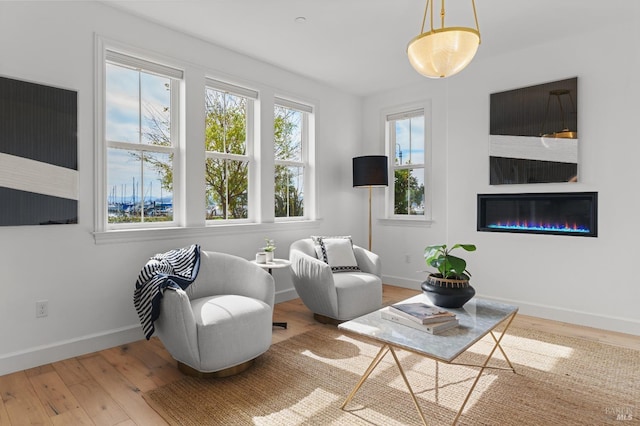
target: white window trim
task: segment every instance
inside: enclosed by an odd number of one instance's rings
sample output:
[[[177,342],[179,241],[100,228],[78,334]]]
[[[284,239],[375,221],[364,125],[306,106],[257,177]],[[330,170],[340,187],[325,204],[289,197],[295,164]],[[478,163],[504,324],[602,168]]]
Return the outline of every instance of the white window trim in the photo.
[[[214,90],[246,98],[247,100],[247,113],[246,146],[247,154],[243,155],[211,151],[205,151],[205,159],[213,158],[236,161],[244,161],[248,162],[248,184],[247,191],[248,203],[247,207],[248,211],[247,218],[217,219],[206,220],[206,226],[213,226],[215,227],[236,224],[255,223],[259,207],[256,201],[256,179],[252,178],[257,174],[256,166],[255,145],[256,123],[255,104],[259,99],[259,91],[242,86],[216,79],[208,77],[205,80],[205,91],[209,88]]]
[[[274,108],[278,106],[287,108],[298,111],[303,113],[301,141],[302,145],[301,150],[301,161],[289,160],[280,160],[274,159],[274,166],[282,166],[303,167],[304,212],[303,216],[298,216],[276,217],[274,212],[274,218],[275,222],[291,222],[315,220],[315,178],[312,165],[313,157],[315,127],[314,114],[315,109],[313,106],[281,97],[274,96]],[[273,195],[275,199],[275,191]]]
[[[394,215],[394,184],[389,185],[385,191],[385,216],[380,223],[391,225],[414,225],[421,226],[433,223],[432,216],[433,209],[432,202],[433,189],[432,184],[432,124],[431,99],[419,102],[385,109],[381,111],[381,131],[384,138],[389,164],[390,181],[394,179],[394,169],[415,168],[416,164],[398,167],[394,163],[396,146],[391,134],[389,121],[416,116],[415,111],[423,110],[424,120],[424,149],[425,161],[422,165],[424,172],[425,192],[424,196],[425,210],[423,215]]]
[[[187,213],[185,203],[188,197],[193,198],[194,194],[184,186],[194,177],[185,175],[188,157],[193,161],[193,154],[185,155],[186,143],[185,132],[189,126],[194,127],[193,122],[184,122],[186,115],[186,106],[194,103],[193,99],[185,100],[189,85],[197,84],[202,66],[168,57],[160,53],[132,46],[96,33],[94,39],[94,97],[95,101],[94,116],[94,225],[92,234],[97,245],[147,241],[181,240],[185,238],[212,237],[220,235],[265,234],[278,232],[303,231],[311,234],[319,232],[322,221],[317,212],[318,204],[316,187],[318,178],[315,173],[315,115],[318,111],[317,102],[305,100],[301,103],[283,98],[274,99],[294,103],[286,105],[309,108],[307,149],[303,152],[305,163],[305,217],[280,218],[276,223],[273,219],[273,203],[270,208],[271,216],[264,217],[256,210],[256,222],[225,221],[215,226],[207,226],[204,219],[200,222],[192,217],[193,213]],[[107,186],[106,148],[104,120],[105,108],[105,67],[107,49],[132,58],[140,58],[159,65],[166,64],[172,69],[182,69],[185,77],[180,86],[180,98],[181,120],[172,124],[181,136],[180,159],[174,158],[174,175],[184,177],[178,188],[174,180],[174,203],[181,206],[180,214],[181,220],[170,225],[160,227],[157,221],[147,227],[140,227],[112,229],[107,228],[107,208],[106,204]],[[252,158],[258,170],[266,164],[257,162],[259,152],[254,151],[260,146],[259,141],[262,135],[267,142],[269,138],[259,126],[260,111],[265,108],[273,114],[272,87],[260,85],[268,93],[267,102],[255,100],[255,110],[254,133],[249,141],[256,144],[252,149]],[[251,180],[255,194],[249,193],[250,200],[257,200],[260,190],[260,177],[256,171]],[[196,90],[203,91],[207,79],[205,70],[202,75],[202,86]],[[229,91],[235,91],[239,87],[234,84],[222,82],[230,85]],[[248,88],[250,94],[259,92]],[[193,153],[193,145],[187,149]],[[185,79],[188,72],[190,83]],[[166,76],[162,70],[155,71]],[[262,196],[261,204],[266,202]],[[265,209],[262,204],[259,209]]]
[[[159,57],[151,57],[146,53],[103,38],[96,35],[95,40],[96,51],[95,76],[95,97],[96,101],[95,116],[95,138],[96,144],[95,167],[94,234],[127,230],[169,228],[180,226],[183,220],[181,215],[184,196],[180,192],[181,182],[181,156],[183,141],[180,140],[181,129],[180,116],[182,107],[181,96],[184,71],[177,66],[173,65],[171,60]],[[107,62],[135,69],[143,68],[147,72],[169,77],[173,80],[170,102],[172,106],[179,106],[171,108],[171,140],[175,141],[175,145],[168,147],[110,141],[106,141],[106,100],[105,96],[106,86],[106,66]],[[110,146],[141,151],[169,153],[174,153],[173,163],[174,187],[173,195],[174,213],[173,221],[123,224],[109,224],[107,213],[107,150]]]

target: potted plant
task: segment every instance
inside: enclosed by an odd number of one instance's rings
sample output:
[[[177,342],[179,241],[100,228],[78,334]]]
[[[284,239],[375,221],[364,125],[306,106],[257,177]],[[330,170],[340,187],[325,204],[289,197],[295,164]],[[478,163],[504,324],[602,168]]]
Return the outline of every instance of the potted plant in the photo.
[[[434,305],[447,308],[457,308],[461,307],[475,295],[475,290],[469,283],[471,275],[466,268],[466,261],[459,257],[452,255],[451,252],[456,249],[461,249],[471,252],[476,250],[476,246],[472,244],[455,244],[449,248],[446,244],[427,246],[424,252],[424,257],[427,265],[435,268],[437,272],[430,273],[425,281],[421,284],[421,288]]]
[[[276,248],[274,240],[267,238],[265,238],[266,245],[267,246],[263,247],[263,250],[266,254],[266,262],[270,263],[274,261],[274,252]]]

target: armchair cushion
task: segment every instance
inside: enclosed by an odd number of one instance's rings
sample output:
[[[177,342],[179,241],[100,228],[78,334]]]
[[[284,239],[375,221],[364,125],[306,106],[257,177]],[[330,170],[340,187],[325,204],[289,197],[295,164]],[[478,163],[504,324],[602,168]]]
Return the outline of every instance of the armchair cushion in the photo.
[[[229,294],[201,298],[190,301],[196,322],[198,350],[200,354],[201,364],[197,366],[197,370],[215,371],[253,359],[263,353],[271,345],[271,333],[272,311],[271,307],[263,301],[245,296]],[[215,355],[208,358],[207,354]]]
[[[354,252],[352,241],[350,236],[340,236],[332,237],[312,236],[318,259],[322,260],[331,267],[332,272],[349,272],[360,271]]]

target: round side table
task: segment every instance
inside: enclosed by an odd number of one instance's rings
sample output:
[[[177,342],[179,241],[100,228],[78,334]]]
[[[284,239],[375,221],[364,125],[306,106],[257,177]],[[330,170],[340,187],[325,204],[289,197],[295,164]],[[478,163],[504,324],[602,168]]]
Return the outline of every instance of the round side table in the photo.
[[[251,260],[250,262],[268,271],[269,274],[273,275],[273,269],[277,269],[288,268],[291,264],[290,260],[284,259],[275,259],[271,262],[261,263],[256,262],[255,260]],[[273,322],[273,326],[281,327],[285,329],[287,328],[287,322]]]

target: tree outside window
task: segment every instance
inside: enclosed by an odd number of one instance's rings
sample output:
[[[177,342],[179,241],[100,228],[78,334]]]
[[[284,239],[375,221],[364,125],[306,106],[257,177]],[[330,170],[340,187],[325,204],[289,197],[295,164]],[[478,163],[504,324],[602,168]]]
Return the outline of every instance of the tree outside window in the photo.
[[[292,108],[276,104],[274,108],[274,144],[275,166],[275,218],[298,217],[304,216],[304,174],[305,170],[304,157],[304,150],[306,134],[306,113]]]
[[[115,62],[107,62],[105,68],[105,136],[107,148],[107,218],[108,224],[129,224],[149,222],[173,222],[173,161],[177,144],[172,142],[171,109],[172,90],[177,82],[173,78]]]
[[[98,181],[107,176],[97,207],[98,230],[139,228],[164,226],[181,226],[181,213],[194,207],[174,205],[192,194],[174,194],[194,177],[188,171],[192,164],[182,165],[180,147],[199,142],[180,141],[180,127],[193,119],[180,114],[182,85],[193,84],[184,80],[184,73],[181,69],[104,48],[104,72],[99,75],[105,91],[98,97],[102,102],[98,109],[104,114],[99,127],[105,136],[98,146],[103,165],[96,173]],[[205,205],[204,218],[207,222],[235,220],[246,221],[253,216],[252,209],[260,210],[260,205],[252,205],[250,197],[258,188],[249,188],[254,182],[264,190],[270,187],[254,175],[254,132],[254,104],[259,95],[258,91],[205,77],[205,108],[204,153]],[[305,218],[305,187],[314,180],[309,177],[308,159],[309,129],[313,127],[313,107],[278,97],[274,100],[274,187],[273,198],[275,218]],[[269,193],[259,198],[269,203]]]
[[[393,215],[399,215],[416,216],[425,214],[425,148],[424,125],[424,113],[422,109],[410,112],[390,115],[387,119],[389,132],[390,148],[394,153],[394,162],[392,166],[394,178],[393,197]]]
[[[205,143],[207,156],[205,166],[206,200],[206,220],[244,219],[248,218],[249,160],[247,154],[247,135],[248,107],[251,100],[244,97],[209,88],[206,91]]]

